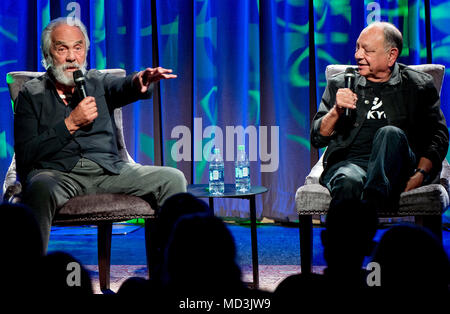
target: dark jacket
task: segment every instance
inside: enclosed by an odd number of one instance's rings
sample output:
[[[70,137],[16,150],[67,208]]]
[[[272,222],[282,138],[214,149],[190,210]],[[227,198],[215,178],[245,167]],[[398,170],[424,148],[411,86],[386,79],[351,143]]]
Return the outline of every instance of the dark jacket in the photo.
[[[414,70],[402,64],[396,63],[391,77],[381,94],[382,99],[389,99],[383,103],[396,105],[384,105],[388,124],[398,127],[405,132],[410,146],[419,161],[422,156],[432,160],[433,166],[431,177],[435,176],[440,172],[443,159],[446,157],[449,143],[449,135],[445,119],[440,107],[440,99],[439,94],[434,85],[432,76],[422,72]],[[319,109],[314,118],[311,129],[311,144],[317,148],[328,146],[324,158],[324,174],[329,167],[342,159],[343,153],[357,135],[365,119],[371,104],[365,104],[365,96],[368,92],[365,78],[357,74],[355,82],[355,92],[358,96],[356,113],[353,119],[347,120],[340,118],[336,124],[335,131],[331,136],[322,136],[319,132],[322,119],[335,104],[336,93],[339,88],[344,88],[344,73],[339,73],[330,78],[322,98]]]
[[[54,82],[49,73],[25,83],[15,102],[14,131],[16,160],[19,179],[24,183],[27,173],[34,169],[52,169],[67,172],[71,170],[81,158],[85,157],[97,163],[107,170],[112,173],[119,173],[123,162],[118,154],[116,128],[114,121],[114,109],[143,98],[149,98],[152,93],[141,94],[132,84],[132,74],[124,78],[102,73],[96,70],[89,70],[85,77],[88,95],[95,97],[98,112],[98,116],[91,125],[78,130],[72,136],[66,126],[64,120],[76,106],[80,100],[75,98],[70,106],[66,106],[57,93]]]

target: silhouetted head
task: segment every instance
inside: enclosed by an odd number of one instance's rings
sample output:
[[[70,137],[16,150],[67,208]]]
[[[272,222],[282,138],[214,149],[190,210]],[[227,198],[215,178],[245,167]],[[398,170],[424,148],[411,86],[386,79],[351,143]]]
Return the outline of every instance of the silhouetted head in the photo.
[[[351,269],[356,270],[361,269],[364,257],[370,255],[373,248],[373,238],[376,232],[377,226],[377,219],[376,212],[364,202],[357,200],[349,200],[337,201],[333,200],[330,205],[326,220],[326,228],[322,232],[321,237],[324,248],[324,256],[327,262],[328,268],[345,269]]]
[[[93,294],[91,279],[87,270],[82,266],[80,262],[71,255],[64,252],[53,252],[50,253],[42,259],[40,274],[41,278],[39,285],[39,293],[48,296],[48,295],[71,296],[85,296]]]
[[[204,213],[213,215],[212,211],[206,203],[189,193],[178,193],[168,198],[164,203],[161,209],[158,222],[158,246],[162,249],[164,249],[174,225],[177,220],[184,215],[196,213]]]
[[[38,272],[39,262],[43,255],[43,242],[38,224],[30,208],[20,204],[2,203],[0,206],[0,212],[2,215],[2,231],[4,235],[1,239],[1,244],[2,252],[0,267],[2,274],[2,281],[5,287],[9,286],[12,292],[18,287],[23,291],[35,284]]]
[[[2,238],[2,246],[6,253],[13,258],[23,257],[27,259],[33,259],[38,258],[43,255],[43,245],[39,226],[31,209],[25,205],[21,204],[2,203],[0,206],[0,211],[4,223],[2,226],[3,232],[9,236]]]
[[[198,213],[181,217],[176,224],[171,235],[165,254],[164,273],[164,282],[167,287],[178,294],[213,295],[223,293],[234,292],[242,286],[240,269],[236,263],[236,250],[233,237],[223,221],[219,218],[205,213]]]
[[[381,287],[388,288],[412,291],[447,291],[450,277],[449,260],[447,255],[441,243],[432,233],[425,229],[414,225],[400,225],[393,227],[384,233],[374,252],[373,261],[379,263],[381,271]]]

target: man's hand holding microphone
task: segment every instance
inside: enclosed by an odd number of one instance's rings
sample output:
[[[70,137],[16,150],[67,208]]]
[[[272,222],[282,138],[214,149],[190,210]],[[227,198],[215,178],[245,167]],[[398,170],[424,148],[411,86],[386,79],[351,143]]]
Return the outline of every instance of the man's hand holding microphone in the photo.
[[[98,115],[96,102],[94,97],[88,96],[81,101],[74,109],[71,113],[65,120],[66,125],[70,133],[72,134],[80,128],[90,124],[96,119]]]
[[[350,111],[356,109],[356,104],[358,99],[357,96],[351,89],[347,88],[339,88],[336,94],[336,111],[338,112],[339,116],[343,115],[348,116]]]
[[[337,90],[336,97],[336,109],[340,117],[343,113],[347,118],[351,116],[351,110],[356,109],[356,105],[358,98],[354,92],[355,74],[355,69],[351,67],[348,67],[345,72],[345,88],[341,88]]]
[[[95,98],[91,96],[87,96],[85,80],[84,76],[81,70],[76,70],[73,74],[74,81],[82,99],[79,103],[65,120],[66,125],[70,133],[72,134],[76,131],[82,127],[86,126],[94,122],[98,115],[97,107],[96,103]]]
[[[355,110],[358,99],[357,95],[354,93],[355,77],[355,69],[351,67],[348,67],[345,72],[345,88],[339,88],[336,93],[336,100],[334,105],[330,111],[323,117],[320,127],[320,134],[324,136],[330,136],[334,133],[334,129],[336,124],[340,117],[344,117],[348,119],[351,117],[351,110]]]

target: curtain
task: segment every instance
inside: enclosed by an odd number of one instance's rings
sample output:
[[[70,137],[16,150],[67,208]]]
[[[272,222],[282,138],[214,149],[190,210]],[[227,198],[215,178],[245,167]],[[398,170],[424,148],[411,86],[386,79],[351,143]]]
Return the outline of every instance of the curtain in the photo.
[[[110,0],[49,1],[8,0],[0,2],[0,75],[4,78],[0,87],[0,178],[4,178],[14,152],[13,125],[13,107],[7,87],[7,72],[20,70],[41,71],[40,33],[50,20],[60,16],[79,16],[88,29],[91,42],[88,58],[89,68],[123,68],[129,73],[149,67],[160,66],[172,69],[179,78],[161,82],[152,99],[134,103],[123,108],[126,140],[129,152],[137,162],[175,167],[183,171],[189,183],[208,183],[208,162],[213,146],[220,147],[225,160],[225,183],[234,183],[234,161],[238,144],[244,144],[251,161],[251,179],[253,185],[265,185],[270,191],[257,199],[257,215],[283,221],[297,220],[294,198],[297,188],[302,185],[310,169],[312,149],[309,140],[310,117],[314,114],[326,84],[324,72],[327,65],[333,63],[354,64],[354,48],[361,29],[375,20],[389,21],[397,25],[404,35],[404,48],[399,62],[410,64],[434,62],[450,66],[448,15],[450,1],[430,0],[331,1],[283,0]],[[216,214],[225,217],[248,218],[248,201],[227,199],[216,201]],[[448,107],[450,96],[447,90],[450,83],[447,69],[442,92],[442,108],[447,118],[450,113]]]

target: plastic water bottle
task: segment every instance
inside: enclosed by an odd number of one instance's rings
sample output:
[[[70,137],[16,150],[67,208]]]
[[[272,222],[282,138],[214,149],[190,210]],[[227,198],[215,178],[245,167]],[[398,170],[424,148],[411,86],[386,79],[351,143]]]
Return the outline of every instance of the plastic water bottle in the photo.
[[[224,192],[224,162],[220,152],[220,148],[215,148],[209,167],[209,193],[212,195],[222,195]]]
[[[245,151],[245,145],[238,145],[237,159],[235,163],[235,183],[236,191],[240,193],[245,193],[249,191],[251,187],[250,180],[250,163]]]

